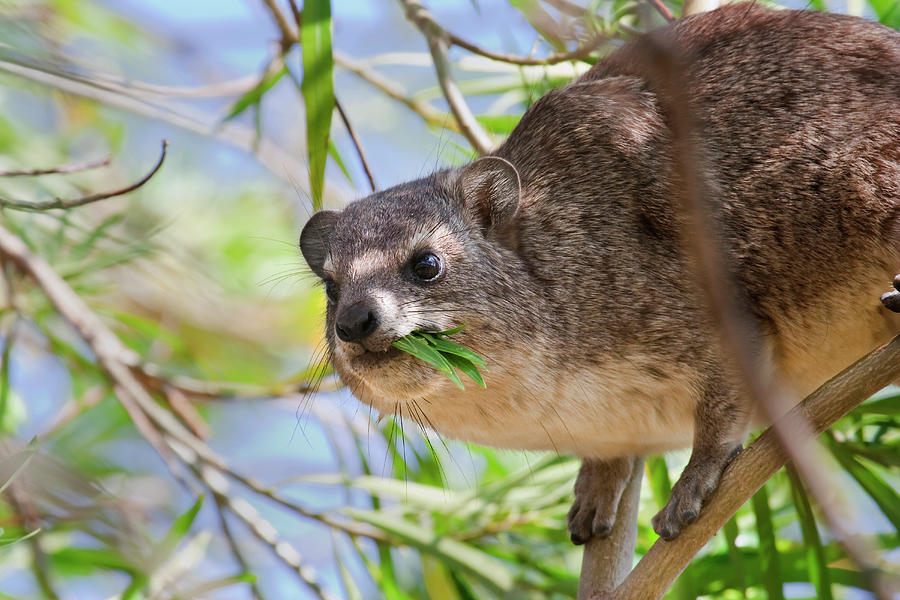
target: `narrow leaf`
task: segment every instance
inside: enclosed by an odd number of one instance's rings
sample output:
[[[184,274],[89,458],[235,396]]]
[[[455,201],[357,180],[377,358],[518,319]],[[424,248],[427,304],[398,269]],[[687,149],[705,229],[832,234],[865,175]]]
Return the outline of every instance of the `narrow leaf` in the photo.
[[[303,75],[301,90],[306,109],[307,145],[310,170],[310,186],[314,210],[322,209],[324,186],[324,178],[328,152],[331,122],[335,101],[333,77],[333,61],[331,31],[331,13],[330,0],[305,0],[302,11],[302,24],[300,29]]]
[[[789,480],[796,513],[800,524],[806,551],[807,563],[810,579],[816,588],[816,595],[819,600],[829,600],[833,599],[827,562],[825,558],[825,552],[808,497],[798,473],[792,464],[787,464],[786,469]]]
[[[783,589],[783,581],[780,568],[778,551],[775,542],[774,528],[767,490],[765,484],[752,498],[752,505],[756,519],[756,523],[759,542],[759,552],[761,559],[765,586],[769,600],[784,600]]]
[[[379,512],[347,509],[348,513],[352,518],[366,522],[388,533],[420,551],[434,556],[453,569],[462,570],[477,578],[496,592],[509,592],[513,586],[513,576],[500,561],[469,545],[445,535],[439,535],[429,527],[420,523],[414,523]]]
[[[443,355],[433,348],[426,342],[414,336],[406,336],[393,342],[394,346],[430,364],[440,371],[447,375],[460,389],[464,389],[461,381],[451,365]]]
[[[448,353],[442,353],[444,357],[448,362],[470,378],[483,388],[486,388],[486,384],[476,365],[469,361],[457,355]]]

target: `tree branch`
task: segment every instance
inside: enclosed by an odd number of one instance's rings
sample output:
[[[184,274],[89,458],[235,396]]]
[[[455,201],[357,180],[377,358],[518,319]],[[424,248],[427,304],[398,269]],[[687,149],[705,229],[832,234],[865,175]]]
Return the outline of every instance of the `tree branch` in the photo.
[[[340,102],[335,97],[335,105],[342,121],[354,145],[372,191],[376,191],[376,186],[373,175],[370,168],[361,144]]]
[[[434,63],[438,81],[451,110],[459,125],[461,132],[481,156],[487,154],[494,148],[494,142],[477,121],[467,104],[452,75],[450,62],[447,55],[449,39],[447,34],[418,0],[398,0],[405,12],[407,19],[415,25],[425,37]]]
[[[585,544],[577,600],[589,600],[592,594],[613,590],[625,579],[631,569],[635,550],[640,492],[644,469],[644,457],[637,457],[634,461],[631,477],[620,500],[613,529],[607,539],[593,538]]]
[[[388,96],[404,104],[411,110],[416,113],[430,126],[445,128],[458,133],[462,132],[455,120],[449,115],[435,108],[430,103],[411,97],[401,85],[383,76],[379,73],[369,68],[363,63],[336,51],[333,56],[336,64],[351,72],[375,87]]]
[[[155,165],[146,175],[136,182],[128,186],[110,191],[67,200],[58,198],[52,201],[38,203],[0,198],[0,207],[18,210],[35,212],[54,209],[69,209],[106,199],[126,194],[143,186],[156,174],[163,164],[166,154],[167,142],[163,139],[160,157]]]
[[[609,39],[606,35],[596,34],[580,44],[570,52],[564,52],[554,53],[542,58],[532,58],[490,51],[448,32],[446,35],[449,42],[472,53],[480,55],[490,59],[511,64],[527,66],[536,66],[557,64],[563,62],[583,59],[587,57],[603,43]]]
[[[751,316],[738,293],[736,280],[727,259],[729,252],[721,237],[710,197],[711,189],[705,180],[702,148],[698,142],[702,133],[697,131],[689,95],[684,84],[686,69],[678,46],[661,35],[650,34],[643,38],[643,57],[650,80],[664,104],[671,133],[676,185],[674,191],[684,219],[681,239],[688,256],[693,263],[698,291],[717,331],[723,357],[734,369],[739,390],[746,394],[752,406],[759,409],[803,478],[821,508],[826,519],[850,557],[867,573],[872,570],[871,550],[856,536],[851,516],[832,499],[832,491],[841,487],[829,478],[829,470],[821,450],[816,446],[809,447],[800,441],[811,437],[810,425],[799,418],[785,420],[780,418],[799,400],[773,373],[767,360],[768,354],[759,325]],[[872,582],[877,594],[878,583]]]
[[[623,600],[660,598],[700,550],[728,520],[787,460],[787,455],[776,436],[774,428],[770,427],[733,461],[724,473],[718,488],[705,504],[698,520],[687,528],[673,541],[657,541],[620,586],[611,595],[598,594],[595,598]],[[874,393],[900,377],[900,336],[861,359],[827,382],[782,418],[783,423],[807,422],[811,428],[797,435],[800,446],[806,446],[818,435]]]

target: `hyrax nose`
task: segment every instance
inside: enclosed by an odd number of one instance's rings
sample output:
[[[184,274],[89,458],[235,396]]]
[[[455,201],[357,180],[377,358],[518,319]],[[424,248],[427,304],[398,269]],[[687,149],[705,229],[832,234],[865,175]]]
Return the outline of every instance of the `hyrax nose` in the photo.
[[[346,342],[359,342],[376,330],[379,324],[378,318],[375,312],[367,302],[358,302],[346,308],[338,314],[335,325],[335,329],[337,334],[340,339]]]

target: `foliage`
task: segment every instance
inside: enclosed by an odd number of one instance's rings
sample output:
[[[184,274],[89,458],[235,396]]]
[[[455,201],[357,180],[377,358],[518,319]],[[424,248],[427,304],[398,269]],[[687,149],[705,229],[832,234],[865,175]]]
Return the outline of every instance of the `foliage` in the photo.
[[[154,402],[136,411],[89,339],[80,335],[38,284],[9,261],[2,262],[3,303],[0,320],[0,597],[237,598],[572,598],[576,594],[580,552],[569,543],[564,524],[577,464],[571,457],[494,450],[441,440],[413,415],[378,419],[336,388],[320,340],[324,302],[301,263],[294,241],[307,205],[337,204],[361,178],[364,147],[378,148],[370,163],[386,170],[421,121],[433,137],[418,141],[403,168],[415,175],[423,143],[441,144],[440,161],[459,162],[473,156],[468,139],[450,114],[475,108],[475,122],[496,140],[509,133],[526,107],[550,88],[564,83],[631,36],[664,21],[649,3],[626,0],[533,0],[502,3],[520,38],[537,49],[529,61],[494,60],[452,43],[452,80],[469,106],[451,107],[434,77],[433,55],[405,51],[402,36],[386,36],[383,55],[351,60],[340,48],[341,3],[253,2],[257,24],[280,41],[253,76],[224,82],[201,79],[221,57],[209,47],[189,79],[173,66],[189,57],[186,40],[172,37],[109,4],[88,0],[12,0],[0,5],[0,199],[40,202],[124,186],[144,173],[162,132],[173,141],[166,165],[149,183],[129,195],[68,210],[3,211],[1,224],[43,259],[137,358],[127,369]],[[689,566],[669,595],[674,598],[844,598],[871,585],[830,534],[797,473],[789,469],[776,475]],[[823,437],[863,526],[859,535],[879,550],[882,570],[898,572],[889,554],[900,546],[900,393],[893,387],[864,403]],[[636,553],[642,556],[656,539],[648,518],[663,505],[686,454],[648,459]],[[424,340],[425,348],[471,361],[453,364],[480,384],[479,364],[441,336]],[[12,177],[11,171],[66,164],[111,154],[112,166]],[[415,119],[379,138],[380,102]],[[394,27],[422,47],[420,33],[392,6],[379,6]],[[870,1],[872,14],[896,27],[897,2]],[[605,41],[578,60],[549,60],[599,36]],[[332,120],[342,98],[363,96],[365,108]],[[431,26],[468,34],[469,29],[438,12]],[[461,3],[467,23],[489,8],[484,2]],[[418,91],[410,95],[400,81],[413,70]],[[261,167],[249,166],[225,147],[253,155]],[[302,210],[294,203],[295,190],[305,197]],[[678,15],[681,2],[665,2]],[[162,77],[165,86],[142,81]]]

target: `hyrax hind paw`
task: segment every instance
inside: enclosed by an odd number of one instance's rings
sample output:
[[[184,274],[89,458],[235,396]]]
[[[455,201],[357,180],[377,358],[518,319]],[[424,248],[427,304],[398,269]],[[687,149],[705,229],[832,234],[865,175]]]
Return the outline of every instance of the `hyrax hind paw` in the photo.
[[[568,527],[572,542],[577,545],[584,544],[593,537],[604,538],[610,534],[615,523],[616,514],[622,494],[631,476],[634,465],[634,459],[629,457],[602,461],[589,459],[584,460],[575,483],[575,501],[567,516]]]
[[[716,456],[700,457],[693,455],[680,478],[673,487],[667,504],[652,520],[652,525],[657,534],[662,538],[670,541],[678,536],[683,528],[697,520],[704,502],[717,487],[724,469],[741,450],[741,446],[736,447]]]
[[[880,297],[881,301],[885,307],[894,312],[900,312],[900,274],[894,277],[893,283],[894,291],[887,292]]]

